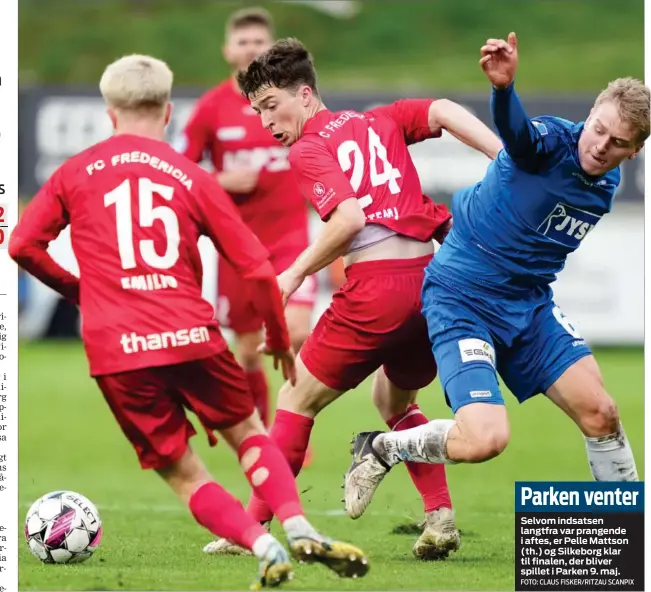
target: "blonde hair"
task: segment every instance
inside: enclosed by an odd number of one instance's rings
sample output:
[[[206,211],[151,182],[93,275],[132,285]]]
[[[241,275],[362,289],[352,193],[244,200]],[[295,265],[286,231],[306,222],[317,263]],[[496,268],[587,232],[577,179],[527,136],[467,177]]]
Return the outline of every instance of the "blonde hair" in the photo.
[[[99,84],[100,91],[105,101],[109,107],[122,111],[161,110],[166,106],[170,99],[173,81],[173,73],[165,62],[150,56],[134,54],[120,58],[106,67]]]
[[[610,82],[605,90],[600,93],[595,102],[595,107],[605,102],[613,102],[617,107],[619,114],[623,121],[638,131],[638,143],[642,143],[650,136],[650,112],[651,94],[649,88],[640,80],[630,77],[624,77]]]

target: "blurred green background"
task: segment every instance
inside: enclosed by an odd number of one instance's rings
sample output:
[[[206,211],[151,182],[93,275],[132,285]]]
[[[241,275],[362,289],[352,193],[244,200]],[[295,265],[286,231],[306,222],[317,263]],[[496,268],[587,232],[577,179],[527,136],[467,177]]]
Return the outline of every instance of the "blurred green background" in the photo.
[[[598,91],[609,79],[627,75],[643,78],[644,0],[492,0],[366,1],[357,3],[358,13],[350,18],[337,18],[302,3],[276,2],[225,2],[197,0],[21,0],[19,5],[20,83],[89,83],[95,85],[106,64],[124,53],[147,52],[168,61],[175,72],[177,85],[208,86],[228,74],[220,55],[226,17],[234,8],[255,5],[268,6],[276,20],[278,36],[297,36],[308,46],[316,59],[321,85],[331,90],[356,89],[439,89],[459,91],[485,90],[486,82],[477,63],[480,47],[488,36],[505,37],[512,29],[519,34],[522,69],[518,77],[519,90],[552,93],[560,91]]]

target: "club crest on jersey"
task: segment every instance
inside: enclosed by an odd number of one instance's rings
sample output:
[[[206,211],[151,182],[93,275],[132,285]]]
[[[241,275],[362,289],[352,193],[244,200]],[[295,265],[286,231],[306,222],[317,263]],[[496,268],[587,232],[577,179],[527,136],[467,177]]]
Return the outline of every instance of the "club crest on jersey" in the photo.
[[[552,240],[565,246],[572,248],[577,248],[581,242],[594,227],[602,216],[579,209],[559,202],[544,220],[537,229],[538,232]]]
[[[317,208],[321,208],[325,206],[335,195],[335,191],[331,188],[328,188],[322,183],[318,181],[313,184],[313,193],[317,198],[317,202],[316,204]]]

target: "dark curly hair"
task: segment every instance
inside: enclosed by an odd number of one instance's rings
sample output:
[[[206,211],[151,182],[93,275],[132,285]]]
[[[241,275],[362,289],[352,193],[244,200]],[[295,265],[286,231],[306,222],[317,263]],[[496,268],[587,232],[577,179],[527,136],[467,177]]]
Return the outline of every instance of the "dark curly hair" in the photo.
[[[299,40],[292,38],[278,40],[270,49],[253,61],[245,71],[240,72],[237,76],[237,80],[244,96],[249,99],[262,89],[270,87],[293,90],[303,84],[309,86],[317,97],[316,73],[311,55]]]

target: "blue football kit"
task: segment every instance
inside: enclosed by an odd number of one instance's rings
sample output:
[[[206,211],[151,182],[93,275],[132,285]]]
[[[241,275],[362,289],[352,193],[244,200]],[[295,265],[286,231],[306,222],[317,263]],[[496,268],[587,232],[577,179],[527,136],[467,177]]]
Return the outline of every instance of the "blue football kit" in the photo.
[[[446,398],[454,411],[471,402],[504,404],[496,372],[520,402],[545,391],[574,363],[591,352],[586,342],[554,303],[550,285],[564,266],[567,256],[577,249],[602,216],[611,210],[615,193],[620,181],[619,167],[600,177],[587,175],[580,167],[577,144],[584,125],[548,115],[529,120],[512,85],[504,90],[493,90],[491,98],[492,117],[505,147],[489,166],[483,180],[456,193],[452,202],[453,227],[426,271],[422,294],[423,310]]]

